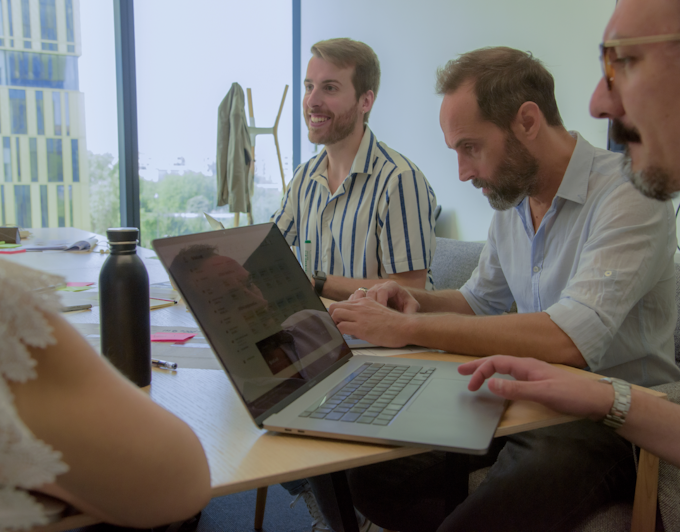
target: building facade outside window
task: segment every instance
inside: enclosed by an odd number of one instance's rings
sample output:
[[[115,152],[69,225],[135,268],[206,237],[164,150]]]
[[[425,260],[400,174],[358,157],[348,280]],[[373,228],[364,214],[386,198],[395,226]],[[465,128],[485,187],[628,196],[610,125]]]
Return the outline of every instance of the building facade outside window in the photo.
[[[80,55],[79,0],[0,0],[0,134],[2,138],[2,176],[0,180],[0,222],[25,227],[77,227],[87,230],[91,228],[89,199],[89,174],[87,162],[87,151],[85,141],[84,95],[79,91],[78,62]]]

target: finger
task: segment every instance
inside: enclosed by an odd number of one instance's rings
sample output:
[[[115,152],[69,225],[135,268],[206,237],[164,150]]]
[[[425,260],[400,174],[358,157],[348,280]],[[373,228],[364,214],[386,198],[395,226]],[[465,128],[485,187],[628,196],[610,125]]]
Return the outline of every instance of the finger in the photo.
[[[338,307],[331,313],[331,317],[336,324],[337,325],[343,322],[352,322],[356,321],[355,312],[349,308],[343,307]]]
[[[349,300],[355,300],[362,299],[367,297],[367,291],[363,289],[359,288],[350,296]]]
[[[401,311],[406,314],[413,314],[418,312],[420,305],[415,299],[410,298],[402,305],[402,309],[396,309]]]
[[[378,287],[373,293],[374,295],[373,299],[382,306],[387,307],[390,295],[389,292],[381,287]]]
[[[471,391],[476,391],[482,386],[485,381],[494,375],[497,371],[494,362],[490,359],[485,359],[480,362],[475,369],[468,385],[468,389]]]

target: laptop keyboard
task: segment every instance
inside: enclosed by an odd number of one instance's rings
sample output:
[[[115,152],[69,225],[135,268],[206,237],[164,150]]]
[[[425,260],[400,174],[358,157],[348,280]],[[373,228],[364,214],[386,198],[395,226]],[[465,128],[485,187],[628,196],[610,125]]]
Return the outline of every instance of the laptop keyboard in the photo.
[[[436,368],[426,368],[415,366],[376,363],[367,365],[356,376],[321,405],[312,407],[303,412],[300,417],[379,425],[388,425],[410,399],[434,372]]]

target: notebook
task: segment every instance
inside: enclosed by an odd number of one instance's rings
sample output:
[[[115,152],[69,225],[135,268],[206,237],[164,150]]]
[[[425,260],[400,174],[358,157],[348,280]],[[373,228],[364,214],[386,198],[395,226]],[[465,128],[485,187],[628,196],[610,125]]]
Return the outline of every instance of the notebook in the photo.
[[[458,363],[358,355],[353,354],[314,290],[277,226],[270,223],[154,240],[153,246],[222,365],[245,407],[256,424],[272,431],[383,444],[417,446],[473,454],[483,454],[487,451],[505,407],[505,401],[491,393],[486,386],[474,393],[467,390],[468,378],[457,373]]]

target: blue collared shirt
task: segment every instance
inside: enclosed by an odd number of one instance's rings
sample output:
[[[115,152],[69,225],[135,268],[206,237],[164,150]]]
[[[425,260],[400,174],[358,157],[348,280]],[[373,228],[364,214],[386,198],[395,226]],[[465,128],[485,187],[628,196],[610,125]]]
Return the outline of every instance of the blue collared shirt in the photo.
[[[571,338],[592,371],[647,386],[680,380],[680,371],[675,364],[673,331],[676,323],[674,256],[677,243],[673,208],[670,201],[664,203],[642,196],[621,173],[622,156],[592,146],[578,134],[572,133],[578,140],[560,187],[538,229],[534,232],[528,197],[513,209],[495,213],[478,267],[460,291],[477,315],[495,315],[507,311],[515,300],[519,313],[544,312]]]

